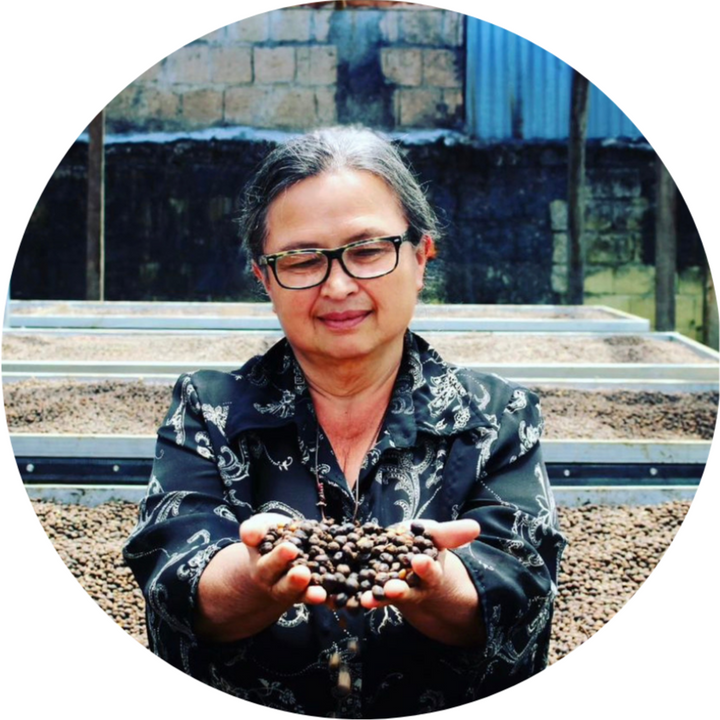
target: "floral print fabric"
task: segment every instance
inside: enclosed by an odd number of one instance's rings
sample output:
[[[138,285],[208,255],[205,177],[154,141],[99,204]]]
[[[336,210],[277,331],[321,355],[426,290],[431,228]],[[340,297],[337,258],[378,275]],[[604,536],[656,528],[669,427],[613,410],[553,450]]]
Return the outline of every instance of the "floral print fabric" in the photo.
[[[154,653],[195,678],[248,701],[302,714],[341,717],[395,717],[444,709],[487,696],[535,674],[546,666],[558,567],[565,541],[557,526],[557,513],[539,447],[542,421],[538,396],[501,378],[451,366],[417,335],[407,332],[401,367],[381,431],[360,472],[358,520],[388,525],[417,518],[444,521],[470,517],[480,522],[481,535],[469,545],[456,550],[478,592],[488,641],[477,649],[446,646],[419,634],[393,606],[350,615],[321,606],[296,605],[271,626],[250,639],[224,644],[206,644],[193,634],[193,616],[199,576],[217,551],[239,540],[239,524],[257,512],[280,512],[294,518],[320,519],[315,472],[323,482],[328,516],[351,520],[356,504],[330,445],[318,426],[304,376],[285,339],[234,373],[202,371],[180,377],[174,389],[172,405],[159,431],[153,472],[136,526],[123,553],[145,595],[149,645]],[[327,661],[337,651],[352,675],[352,693],[342,697],[335,691],[337,672]]]

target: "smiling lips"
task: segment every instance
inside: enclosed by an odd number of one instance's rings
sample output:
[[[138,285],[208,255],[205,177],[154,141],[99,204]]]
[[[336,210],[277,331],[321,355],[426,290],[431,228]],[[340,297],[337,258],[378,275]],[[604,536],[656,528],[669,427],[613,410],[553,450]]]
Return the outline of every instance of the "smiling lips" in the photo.
[[[317,318],[330,329],[335,330],[347,330],[352,329],[359,325],[370,313],[371,311],[361,310],[355,311],[332,312],[322,315]]]

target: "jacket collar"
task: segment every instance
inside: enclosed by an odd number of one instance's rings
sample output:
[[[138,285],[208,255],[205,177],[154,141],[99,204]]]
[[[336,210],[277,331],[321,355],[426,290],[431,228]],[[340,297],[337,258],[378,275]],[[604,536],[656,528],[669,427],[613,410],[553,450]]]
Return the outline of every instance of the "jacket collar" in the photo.
[[[409,447],[415,444],[418,431],[438,436],[450,437],[478,427],[492,427],[496,418],[484,413],[491,395],[477,374],[445,362],[422,338],[408,331],[406,335],[402,362],[396,381],[384,427],[383,437],[394,447]],[[228,421],[227,431],[229,438],[245,431],[277,428],[295,423],[302,439],[307,442],[314,436],[316,425],[315,413],[305,378],[288,342],[284,337],[264,355],[254,358],[233,374],[238,399]]]

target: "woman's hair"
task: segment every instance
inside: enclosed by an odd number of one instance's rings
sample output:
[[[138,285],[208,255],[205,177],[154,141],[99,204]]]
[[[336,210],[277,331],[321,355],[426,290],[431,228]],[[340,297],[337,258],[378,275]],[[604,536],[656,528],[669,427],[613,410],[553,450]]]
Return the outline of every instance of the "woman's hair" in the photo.
[[[436,240],[439,233],[437,217],[430,206],[420,185],[394,145],[389,140],[366,128],[349,126],[320,129],[291,139],[279,145],[269,153],[245,188],[239,217],[240,237],[251,259],[256,261],[263,254],[267,231],[266,220],[270,205],[282,192],[303,180],[328,172],[345,169],[370,172],[385,181],[398,200],[409,225],[411,239],[416,242],[425,234]]]

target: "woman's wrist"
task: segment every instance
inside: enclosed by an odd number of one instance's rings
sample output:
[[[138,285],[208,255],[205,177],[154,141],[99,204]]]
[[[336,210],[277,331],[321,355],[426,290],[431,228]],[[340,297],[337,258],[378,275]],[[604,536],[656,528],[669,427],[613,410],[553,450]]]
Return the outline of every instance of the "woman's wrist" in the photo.
[[[275,621],[282,613],[281,608],[275,608],[271,598],[249,578],[249,549],[242,543],[236,543],[219,552],[207,566],[200,579],[197,596],[197,610],[194,629],[200,639],[216,642],[228,642],[243,639],[255,634]]]
[[[443,581],[432,589],[418,595],[416,602],[398,603],[405,619],[419,631],[432,639],[449,645],[468,646],[482,644],[485,639],[480,603],[476,588],[471,581],[463,564],[454,553],[443,551],[444,557],[439,558],[443,568]]]

